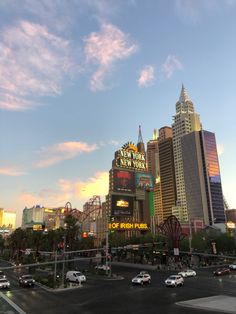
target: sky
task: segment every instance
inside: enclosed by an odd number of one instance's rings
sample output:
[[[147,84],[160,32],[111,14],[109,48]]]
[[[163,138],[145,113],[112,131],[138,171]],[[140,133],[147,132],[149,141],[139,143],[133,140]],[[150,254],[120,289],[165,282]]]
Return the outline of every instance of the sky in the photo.
[[[235,118],[236,114],[236,36],[236,0],[150,0],[146,1],[138,0],[7,0],[0,3],[0,209],[17,211],[17,225],[21,225],[21,217],[24,207],[30,207],[38,204],[47,207],[64,206],[69,200],[74,208],[82,209],[84,203],[94,195],[101,195],[103,200],[108,191],[108,177],[115,151],[128,141],[137,142],[139,125],[141,125],[144,143],[151,139],[153,131],[167,125],[171,125],[183,83],[200,117],[204,129],[216,133],[223,191],[230,208],[236,208],[235,160],[236,152],[235,138],[236,130]]]

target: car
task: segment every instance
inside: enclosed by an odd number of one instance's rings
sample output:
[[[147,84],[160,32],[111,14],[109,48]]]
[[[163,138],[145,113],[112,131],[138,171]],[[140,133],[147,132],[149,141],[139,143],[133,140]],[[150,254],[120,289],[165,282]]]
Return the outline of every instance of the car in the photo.
[[[35,283],[35,282],[34,278],[30,275],[23,275],[19,277],[19,285],[23,287],[34,287]]]
[[[135,277],[132,280],[132,284],[137,284],[144,285],[142,284],[149,283],[150,285],[151,281],[151,277],[150,275],[146,273],[147,274],[139,274]]]
[[[230,269],[228,268],[220,268],[216,269],[213,273],[215,276],[219,276],[229,274],[230,273]]]
[[[108,265],[102,264],[104,265],[99,265],[95,266],[95,269],[100,270],[106,271],[107,269],[109,271],[110,270],[110,266]]]
[[[0,281],[0,289],[5,289],[3,288],[7,289],[5,288],[10,288],[10,283],[7,279],[3,278],[1,278]]]
[[[66,281],[70,282],[74,282],[81,283],[86,281],[86,276],[79,271],[75,271],[75,270],[73,271],[68,271],[66,274]]]
[[[173,275],[169,276],[165,281],[165,285],[167,286],[171,286],[173,287],[182,286],[184,283],[184,278],[180,275]]]
[[[0,271],[0,279],[6,279],[6,276],[3,271]]]
[[[236,270],[236,262],[234,262],[234,263],[229,265],[229,269],[234,270]]]
[[[196,271],[189,269],[185,270],[184,270],[178,273],[178,275],[180,275],[185,278],[186,277],[192,277],[196,276]]]
[[[148,274],[148,275],[150,274],[146,271],[140,271],[139,275],[140,274],[141,275]]]

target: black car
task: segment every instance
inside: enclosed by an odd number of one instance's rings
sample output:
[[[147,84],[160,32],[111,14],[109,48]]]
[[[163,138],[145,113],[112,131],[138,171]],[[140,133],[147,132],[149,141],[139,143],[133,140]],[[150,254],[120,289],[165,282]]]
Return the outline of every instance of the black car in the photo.
[[[30,287],[30,286],[34,287],[35,283],[35,281],[31,275],[21,275],[23,276],[19,277],[19,285],[25,287]]]

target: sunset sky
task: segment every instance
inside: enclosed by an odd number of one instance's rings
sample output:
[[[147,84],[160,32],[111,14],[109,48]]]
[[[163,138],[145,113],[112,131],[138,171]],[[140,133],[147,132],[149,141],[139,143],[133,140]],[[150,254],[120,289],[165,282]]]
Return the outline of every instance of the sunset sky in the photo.
[[[38,204],[51,207],[64,206],[67,201],[80,210],[84,203],[94,195],[104,196],[108,191],[108,174],[115,151],[128,141],[137,143],[138,125],[142,126],[143,141],[151,140],[153,130],[171,124],[183,82],[197,111],[200,115],[203,128],[216,134],[221,171],[223,192],[231,208],[236,208],[236,164],[235,160],[236,152],[235,136],[236,132],[236,35],[236,0],[147,0],[96,0],[7,0],[0,2],[0,189],[0,208],[17,211],[17,226],[21,224],[22,208]]]

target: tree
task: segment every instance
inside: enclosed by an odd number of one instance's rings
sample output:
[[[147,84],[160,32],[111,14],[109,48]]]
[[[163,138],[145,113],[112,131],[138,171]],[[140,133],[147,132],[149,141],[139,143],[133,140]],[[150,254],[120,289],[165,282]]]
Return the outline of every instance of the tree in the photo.
[[[26,239],[27,239],[26,235],[26,231],[20,228],[18,228],[9,236],[8,241],[10,250],[11,248],[12,253],[12,257],[15,257],[18,262],[22,253],[21,250],[25,249]]]

